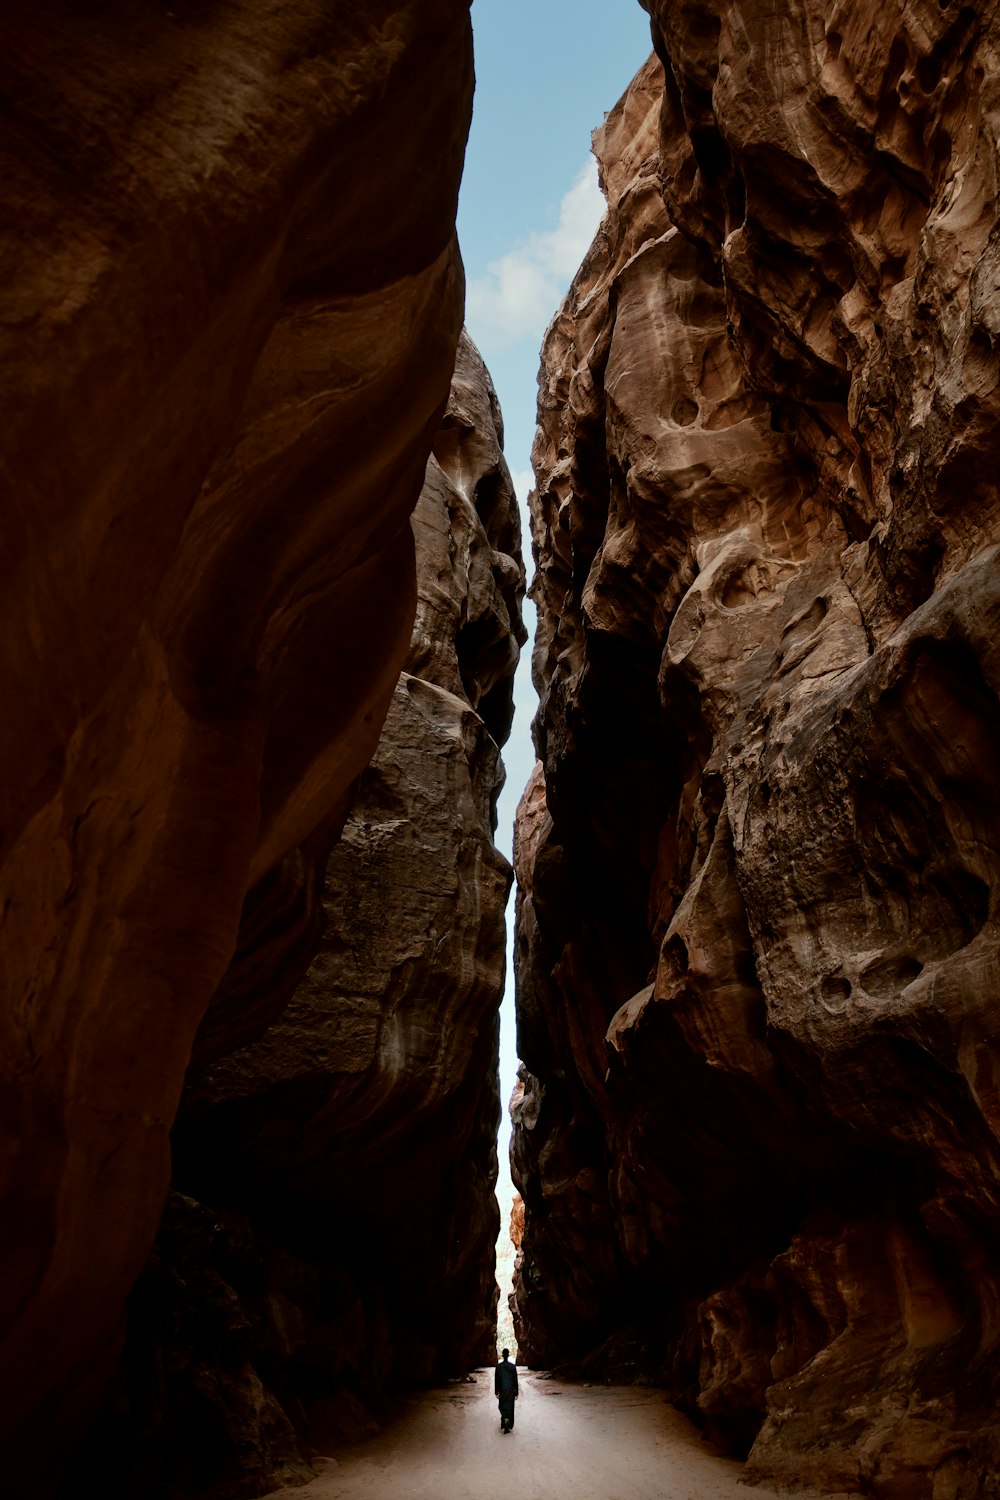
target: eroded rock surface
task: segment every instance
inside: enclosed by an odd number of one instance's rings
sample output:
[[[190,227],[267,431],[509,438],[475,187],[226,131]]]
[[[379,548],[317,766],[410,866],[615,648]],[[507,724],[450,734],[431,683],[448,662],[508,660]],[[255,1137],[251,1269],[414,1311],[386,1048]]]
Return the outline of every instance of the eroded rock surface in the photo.
[[[467,0],[372,0],[348,7],[239,0],[221,7],[11,3],[1,15],[3,482],[0,779],[2,955],[0,1185],[0,1404],[5,1480],[11,1492],[43,1494],[91,1412],[117,1353],[123,1302],[147,1255],[163,1209],[169,1171],[168,1137],[197,1028],[201,1055],[218,1055],[260,1033],[287,1000],[306,965],[318,920],[319,872],[345,813],[349,785],[371,758],[410,638],[415,598],[411,513],[445,402],[461,323],[462,275],[454,243],[454,213],[473,84]]]
[[[533,522],[538,575],[539,768],[522,804],[516,859],[522,889],[517,940],[523,1093],[515,1111],[516,1176],[527,1207],[517,1297],[518,1347],[529,1363],[654,1371],[749,1459],[749,1476],[910,1500],[993,1494],[1000,1457],[1000,1163],[996,1084],[1000,1055],[997,919],[1000,714],[998,447],[997,17],[994,8],[784,5],[776,11],[741,0],[709,7],[651,3],[654,55],[595,138],[610,210],[543,349]]]
[[[461,1374],[495,1359],[497,1293],[492,1263],[500,1219],[494,1194],[498,1116],[497,1014],[505,977],[504,911],[512,871],[493,843],[494,805],[504,777],[498,747],[509,731],[524,581],[516,501],[502,452],[502,422],[491,383],[475,347],[463,335],[449,402],[414,516],[419,598],[411,645],[374,758],[363,774],[321,888],[324,925],[318,953],[286,1009],[257,1040],[190,1071],[174,1136],[175,1188],[152,1261],[132,1300],[130,1349],[120,1377],[121,1422],[132,1434],[126,1489],[135,1496],[258,1495],[307,1470],[308,1456],[365,1432],[385,1388]],[[99,1444],[113,1449],[111,1412]]]

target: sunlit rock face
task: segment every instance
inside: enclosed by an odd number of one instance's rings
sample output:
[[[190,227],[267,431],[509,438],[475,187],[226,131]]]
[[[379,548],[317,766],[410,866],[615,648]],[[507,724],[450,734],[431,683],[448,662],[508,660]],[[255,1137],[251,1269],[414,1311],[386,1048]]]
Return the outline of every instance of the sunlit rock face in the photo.
[[[149,1251],[168,1188],[168,1138],[197,1027],[203,1053],[217,1056],[262,1031],[288,998],[310,958],[325,856],[345,814],[348,787],[372,756],[410,639],[415,597],[411,515],[446,399],[461,322],[462,277],[452,231],[473,81],[466,0],[372,0],[342,8],[318,0],[92,7],[9,0],[0,20],[3,107],[2,470],[4,477],[0,869],[3,971],[0,1190],[0,1413],[4,1478],[11,1493],[44,1494],[69,1438],[86,1423],[116,1354],[123,1302]]]
[[[492,385],[475,347],[463,335],[449,402],[413,519],[419,598],[412,640],[374,758],[364,772],[322,886],[324,925],[318,953],[283,1014],[255,1041],[190,1070],[174,1135],[175,1188],[151,1261],[130,1304],[130,1342],[119,1382],[128,1440],[111,1441],[113,1411],[106,1416],[96,1446],[128,1452],[123,1491],[136,1497],[259,1494],[308,1472],[308,1457],[370,1428],[372,1405],[386,1388],[460,1373],[495,1360],[496,1135],[499,1122],[497,1013],[505,976],[504,910],[512,871],[493,843],[494,805],[504,777],[498,748],[509,732],[524,580],[516,502],[502,451],[502,425]]]
[[[514,1152],[527,1215],[517,1296],[519,1349],[531,1363],[656,1371],[766,1479],[917,1500],[991,1494],[1000,1458],[999,972],[997,938],[1000,621],[998,474],[997,35],[993,14],[955,7],[735,5],[650,5],[656,52],[595,139],[610,210],[543,349],[533,519],[540,625],[535,649],[540,767],[522,802],[518,835],[520,1052],[525,1065]]]

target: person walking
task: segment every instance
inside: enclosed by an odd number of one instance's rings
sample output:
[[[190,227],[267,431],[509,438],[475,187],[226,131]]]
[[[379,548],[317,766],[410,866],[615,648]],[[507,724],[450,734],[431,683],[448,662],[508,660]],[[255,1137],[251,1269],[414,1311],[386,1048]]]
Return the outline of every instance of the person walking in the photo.
[[[514,1404],[518,1395],[518,1380],[516,1368],[509,1360],[509,1350],[505,1348],[502,1352],[502,1359],[495,1368],[495,1393],[498,1398],[498,1402],[501,1420],[501,1432],[505,1434],[512,1430],[514,1423]]]

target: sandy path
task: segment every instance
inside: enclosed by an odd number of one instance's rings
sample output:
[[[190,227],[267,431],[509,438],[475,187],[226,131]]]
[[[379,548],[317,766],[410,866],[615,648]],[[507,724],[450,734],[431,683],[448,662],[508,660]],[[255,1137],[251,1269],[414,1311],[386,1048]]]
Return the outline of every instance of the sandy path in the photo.
[[[335,1460],[317,1460],[322,1475],[305,1487],[278,1491],[287,1500],[459,1500],[773,1500],[774,1491],[737,1486],[740,1464],[712,1455],[692,1426],[665,1403],[662,1393],[644,1388],[576,1386],[521,1373],[514,1433],[502,1436],[492,1386],[492,1371],[478,1371],[476,1381],[412,1398],[380,1436],[341,1451]]]

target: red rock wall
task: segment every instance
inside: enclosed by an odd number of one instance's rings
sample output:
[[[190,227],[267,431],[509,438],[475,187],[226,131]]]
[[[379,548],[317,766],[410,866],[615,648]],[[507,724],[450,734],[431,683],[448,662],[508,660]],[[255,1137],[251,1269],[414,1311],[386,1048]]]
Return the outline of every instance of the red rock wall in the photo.
[[[707,7],[650,4],[656,52],[595,138],[610,211],[543,348],[533,521],[540,620],[535,652],[541,767],[522,804],[518,842],[520,1051],[527,1066],[514,1146],[526,1217],[517,1300],[519,1346],[530,1363],[652,1370],[748,1458],[750,1477],[918,1500],[992,1493],[998,1458],[1000,1199],[994,1077],[1000,1064],[997,920],[1000,732],[997,283],[996,14],[992,7],[818,7],[792,0],[774,12],[740,0]]]
[[[497,1294],[492,1265],[500,1218],[494,1193],[498,1123],[497,1013],[505,976],[504,911],[512,872],[493,844],[494,803],[504,777],[498,748],[509,731],[524,579],[516,502],[502,453],[502,424],[491,381],[473,344],[463,335],[449,402],[414,515],[419,599],[410,649],[374,758],[362,776],[322,884],[323,931],[314,960],[287,1007],[257,1040],[190,1069],[174,1134],[174,1191],[149,1265],[130,1302],[130,1341],[111,1398],[77,1473],[117,1456],[115,1491],[139,1499],[260,1494],[309,1472],[308,1458],[368,1431],[385,1389],[458,1374],[495,1359]]]
[[[117,1351],[123,1300],[149,1252],[168,1186],[168,1138],[196,1030],[214,1055],[262,1031],[307,964],[324,856],[345,814],[348,786],[371,757],[410,637],[415,597],[411,514],[446,397],[461,320],[462,274],[453,239],[455,205],[473,84],[466,0],[372,0],[345,9],[311,0],[161,8],[10,0],[0,17],[2,258],[3,524],[0,645],[4,707],[0,736],[2,943],[0,1179],[0,1401],[5,1477],[21,1493],[44,1493],[69,1437],[86,1423]]]

